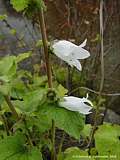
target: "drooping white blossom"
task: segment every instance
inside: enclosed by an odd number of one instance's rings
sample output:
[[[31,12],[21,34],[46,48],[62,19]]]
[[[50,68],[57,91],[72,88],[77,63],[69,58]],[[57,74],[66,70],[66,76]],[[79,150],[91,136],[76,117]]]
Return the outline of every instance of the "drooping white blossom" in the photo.
[[[74,43],[65,40],[61,40],[57,42],[54,44],[53,45],[53,50],[56,56],[58,56],[58,57],[66,62],[72,67],[74,66],[75,67],[80,71],[82,70],[82,67],[79,61],[80,59],[84,59],[89,57],[90,55],[90,54],[87,50],[82,47],[85,47],[86,45],[87,39],[85,39],[85,40],[82,44],[78,45],[72,44]]]
[[[76,111],[85,115],[92,113],[89,111],[91,110],[93,105],[91,101],[84,97],[82,98],[80,98],[72,96],[65,96],[63,101],[60,101],[59,104],[60,107],[63,107],[71,111]]]

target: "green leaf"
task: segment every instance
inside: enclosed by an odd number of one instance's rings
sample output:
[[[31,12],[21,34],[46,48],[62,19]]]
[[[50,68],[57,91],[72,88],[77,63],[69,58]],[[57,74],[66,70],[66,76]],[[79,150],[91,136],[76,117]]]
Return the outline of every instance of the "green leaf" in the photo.
[[[61,152],[57,154],[57,160],[64,160],[64,154]]]
[[[0,126],[4,124],[3,123],[0,119]],[[0,114],[1,116],[1,111]]]
[[[45,5],[43,0],[36,0],[37,5],[40,10],[42,8],[45,9]]]
[[[39,40],[37,41],[35,46],[39,48],[42,47],[43,47],[43,41],[41,40]],[[48,46],[50,45],[50,42],[47,42]]]
[[[8,75],[15,71],[16,67],[16,65],[15,61],[16,57],[14,56],[5,56],[7,57],[2,57],[4,58],[0,59],[0,76],[7,75]]]
[[[102,156],[107,155],[109,157],[111,155],[117,156],[116,157],[116,159],[120,159],[120,149],[119,151],[120,146],[120,142],[119,138],[120,134],[120,126],[118,125],[113,124],[115,125],[113,125],[109,123],[104,123],[103,125],[99,126],[98,130],[96,132],[95,136],[96,148],[98,152],[99,155]],[[87,137],[90,133],[91,128],[90,125],[85,125],[83,132],[83,135],[87,135]],[[102,160],[102,159],[103,158],[99,159]]]
[[[44,132],[49,130],[51,127],[50,123],[49,122],[49,118],[48,120],[47,116],[45,116],[41,114],[42,115],[38,115],[40,116],[36,119],[35,118],[34,125],[36,125],[40,133],[44,133]]]
[[[81,134],[85,139],[86,135],[88,137],[90,134],[91,129],[91,125],[87,124],[85,124],[84,128],[81,133]]]
[[[39,107],[39,111],[41,114],[45,114],[50,120],[49,121],[53,119],[55,122],[56,127],[57,127],[64,130],[67,133],[71,136],[77,139],[81,138],[80,137],[80,133],[84,126],[84,119],[82,115],[77,112],[73,112],[60,107],[55,103],[56,104],[52,103],[54,104],[45,103],[45,104]]]
[[[32,76],[31,72],[30,72],[26,70],[21,70],[17,71],[17,78],[20,79],[24,77],[25,78],[29,80],[32,80]]]
[[[37,47],[39,48],[43,46],[43,44],[42,40],[38,40],[36,44],[36,48]]]
[[[28,93],[27,93],[24,95],[23,95],[22,99],[23,97],[23,101],[15,101],[14,103],[16,106],[17,107],[23,112],[30,113],[36,111],[38,106],[39,106],[41,102],[44,97],[44,94],[45,90],[43,89],[37,89],[39,90],[32,91]]]
[[[34,76],[33,78],[33,82],[32,86],[35,88],[42,87],[43,86],[44,88],[47,82],[47,76],[43,76],[39,77],[40,76]]]
[[[36,147],[32,147],[31,149],[31,147],[27,145],[25,136],[19,133],[19,134],[12,136],[7,137],[0,141],[0,160],[42,160],[42,156],[40,152]]]
[[[1,105],[2,104],[4,100],[4,96],[0,93],[0,107]]]
[[[11,4],[12,4],[14,9],[17,9],[15,10],[19,12],[22,11],[28,7],[29,1],[30,0],[11,0]]]
[[[69,90],[65,89],[61,84],[57,87],[57,90],[58,96],[63,97],[68,91]]]
[[[15,35],[16,35],[16,29],[11,29],[10,32],[10,34]]]
[[[1,84],[9,82],[9,80],[8,76],[4,75],[2,76],[0,76],[0,78]]]
[[[16,57],[16,62],[18,63],[25,59],[30,57],[32,53],[31,51],[28,52],[20,54]]]
[[[37,114],[35,114],[37,115],[33,117],[33,116],[28,117],[26,118],[27,122],[28,129],[29,128],[33,127],[31,126],[36,126],[38,130],[40,133],[44,133],[44,132],[49,130],[51,127],[48,117],[39,113]]]
[[[16,154],[20,152],[22,152],[25,138],[23,135],[16,135],[14,136],[6,137],[6,138],[0,141],[0,159],[3,160],[8,158],[14,154]]]
[[[13,89],[14,87],[15,91],[23,91],[23,94],[26,89],[26,87],[23,81],[17,78],[16,78],[14,79],[13,79],[11,83]]]
[[[0,59],[0,93],[4,94],[2,95],[7,95],[10,91],[12,86],[11,85],[10,81],[15,77],[17,68],[17,65],[15,59],[16,61],[16,57],[14,56],[5,56],[7,57],[2,57],[4,58]]]
[[[17,67],[16,61],[14,61],[12,66],[9,70],[7,74],[6,74],[9,80],[11,80],[15,77],[16,73]]]
[[[8,95],[9,94],[11,89],[11,85],[8,83],[4,83],[6,84],[0,85],[0,93],[2,93],[4,95]]]
[[[88,158],[88,154],[87,151],[81,150],[79,148],[75,147],[71,147],[71,148],[66,149],[64,153],[65,157],[64,160],[74,160],[72,159],[76,160],[81,159],[82,160],[83,159],[87,159]]]
[[[0,16],[0,21],[6,20],[7,19],[7,15],[5,14],[1,15]]]
[[[119,138],[120,134],[120,127],[119,125],[105,124],[103,125],[101,125],[95,135],[96,144],[96,148],[98,151],[99,155],[114,155],[118,158],[115,159],[120,159],[120,142]]]

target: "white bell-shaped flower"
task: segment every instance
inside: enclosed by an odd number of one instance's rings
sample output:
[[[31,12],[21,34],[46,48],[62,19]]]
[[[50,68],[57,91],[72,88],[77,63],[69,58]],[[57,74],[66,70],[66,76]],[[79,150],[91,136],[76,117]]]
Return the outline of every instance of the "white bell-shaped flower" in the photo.
[[[57,42],[54,44],[53,45],[53,50],[56,55],[57,56],[61,59],[68,63],[72,68],[73,66],[77,68],[80,72],[82,69],[82,67],[79,61],[79,59],[84,59],[89,57],[90,55],[90,53],[86,50],[83,48],[86,44],[87,40],[86,38],[85,40],[82,44],[78,45],[78,46],[74,44],[71,42],[65,40],[61,40]]]
[[[85,115],[92,113],[89,111],[93,108],[90,106],[93,106],[92,102],[86,98],[85,97],[81,98],[76,97],[72,96],[65,96],[63,101],[60,101],[59,104],[60,107],[63,107],[71,111],[76,111]]]

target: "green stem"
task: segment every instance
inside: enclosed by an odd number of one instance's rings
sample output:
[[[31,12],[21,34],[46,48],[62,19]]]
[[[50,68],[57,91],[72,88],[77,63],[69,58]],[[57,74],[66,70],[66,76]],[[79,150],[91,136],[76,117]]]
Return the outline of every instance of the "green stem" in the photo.
[[[10,99],[9,96],[4,96],[5,99],[9,107],[13,114],[16,119],[19,119],[19,116],[15,109],[15,108]],[[29,130],[27,127],[26,121],[24,119],[24,124],[26,129],[28,133],[27,137],[30,145],[32,146],[33,144],[31,140],[31,138]],[[8,134],[8,128],[6,128],[7,132]],[[3,116],[3,118],[4,118],[4,117]],[[4,120],[5,122],[5,119]],[[7,127],[7,126],[6,125],[6,127]]]
[[[18,119],[19,119],[18,113],[16,112],[15,108],[10,99],[9,96],[4,96],[5,100],[7,103],[15,118]]]
[[[32,137],[30,132],[27,126],[27,123],[25,119],[23,119],[24,124],[27,132],[27,135],[26,135],[30,146],[33,146],[32,138],[30,137]]]
[[[52,127],[51,131],[52,141],[52,145],[51,156],[51,160],[55,160],[56,159],[55,148],[55,123],[53,119],[52,121]]]
[[[9,130],[9,129],[6,117],[4,116],[6,115],[2,115],[1,117],[3,121],[5,130],[6,130],[7,136],[9,136],[10,135]]]
[[[2,117],[1,118],[4,124],[4,127],[6,131],[8,137],[10,134],[9,133],[9,129],[7,120],[4,114],[0,116]],[[1,110],[1,105],[0,107],[0,112]]]
[[[60,142],[60,143],[58,151],[58,155],[57,159],[59,159],[59,155],[61,154],[62,150],[62,148],[65,136],[65,135],[64,131]]]

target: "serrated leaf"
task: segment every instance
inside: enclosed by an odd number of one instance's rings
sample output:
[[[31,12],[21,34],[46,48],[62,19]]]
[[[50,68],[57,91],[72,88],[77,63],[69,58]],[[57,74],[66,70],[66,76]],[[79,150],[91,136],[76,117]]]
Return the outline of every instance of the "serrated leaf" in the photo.
[[[14,9],[17,9],[15,10],[19,12],[22,11],[28,7],[29,1],[30,0],[11,0],[11,4],[12,4]]]
[[[25,137],[22,135],[17,135],[13,136],[7,137],[6,138],[0,141],[0,159],[2,160],[7,159],[14,154],[16,154],[20,152],[22,152],[23,147],[21,146],[23,146]]]
[[[80,159],[84,159],[88,158],[88,154],[87,151],[81,150],[79,148],[75,147],[71,147],[67,149],[66,149],[64,153],[65,157],[64,160],[74,160],[72,159],[76,160]]]
[[[42,160],[42,156],[40,152],[36,147],[32,147],[32,148],[28,146],[27,147],[26,140],[25,136],[19,133],[19,134],[12,136],[7,137],[0,141],[0,160]]]
[[[57,127],[63,130],[71,136],[77,139],[81,138],[80,137],[81,130],[83,129],[84,125],[84,117],[80,114],[79,113],[70,111],[60,107],[59,108],[57,104],[49,104],[45,103],[45,104],[39,107],[39,111],[41,114],[45,114],[50,120],[49,121],[53,119],[55,122],[56,127]]]
[[[103,125],[101,125],[95,135],[96,144],[96,148],[100,156],[101,155],[115,155],[116,157],[116,159],[120,159],[120,142],[119,138],[120,134],[120,127],[119,125],[105,124]]]
[[[116,159],[120,159],[120,149],[119,151],[120,146],[120,142],[119,138],[120,134],[120,126],[118,125],[113,124],[115,125],[113,125],[109,123],[104,123],[103,125],[99,126],[98,130],[96,131],[95,138],[96,150],[97,148],[98,153],[100,156],[104,156],[105,155],[109,157],[111,155],[115,155],[116,157]],[[91,126],[89,125],[85,125],[83,132],[85,136],[86,135],[89,136],[91,128]],[[99,159],[102,160],[102,159],[103,158]]]

